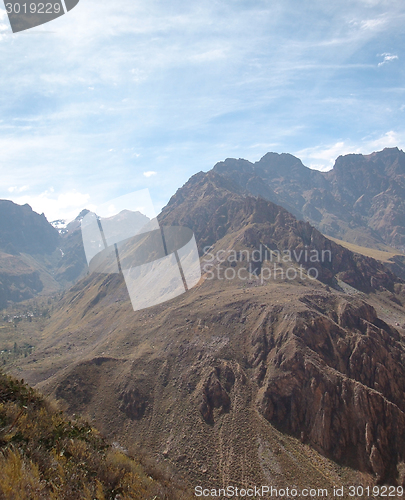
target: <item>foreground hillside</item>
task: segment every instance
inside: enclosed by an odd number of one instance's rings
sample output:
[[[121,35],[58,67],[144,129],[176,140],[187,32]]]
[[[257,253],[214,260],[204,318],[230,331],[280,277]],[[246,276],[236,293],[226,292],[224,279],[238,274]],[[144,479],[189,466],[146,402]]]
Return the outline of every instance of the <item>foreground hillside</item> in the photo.
[[[306,285],[282,283],[230,283],[224,288],[222,283],[206,281],[167,307],[161,306],[133,313],[122,279],[93,277],[87,284],[85,293],[77,286],[67,295],[43,334],[35,354],[21,362],[19,370],[65,405],[70,414],[84,412],[96,419],[102,431],[116,437],[127,446],[138,444],[149,451],[157,462],[168,464],[189,478],[190,484],[257,484],[270,482],[281,487],[293,483],[304,487],[349,484],[371,485],[378,481],[394,484],[403,482],[404,418],[403,393],[405,345],[403,329],[390,326],[379,318],[365,295],[329,291],[322,285]],[[401,319],[401,308],[381,299],[380,306]]]
[[[0,498],[17,500],[56,499],[60,500],[89,499],[87,500],[166,498],[170,492],[168,488],[146,474],[140,464],[122,452],[108,444],[95,429],[78,419],[67,420],[61,411],[55,411],[47,401],[24,383],[11,378],[0,372]]]

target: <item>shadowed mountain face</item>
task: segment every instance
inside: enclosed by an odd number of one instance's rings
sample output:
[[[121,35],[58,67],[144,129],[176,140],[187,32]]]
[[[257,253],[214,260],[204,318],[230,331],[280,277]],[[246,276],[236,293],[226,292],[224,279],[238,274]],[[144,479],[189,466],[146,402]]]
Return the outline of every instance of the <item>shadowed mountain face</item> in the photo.
[[[33,211],[29,205],[20,206],[8,200],[0,200],[0,249],[5,252],[11,254],[26,253],[31,255],[40,254],[51,254],[56,248],[58,243],[59,237],[58,231],[49,224],[44,215],[40,215]]]
[[[19,302],[30,299],[43,290],[44,286],[40,278],[40,274],[37,269],[24,259],[20,257],[0,252],[0,309],[6,308],[9,302]]]
[[[29,205],[21,206],[6,200],[0,200],[0,308],[6,308],[9,302],[19,302],[32,298],[45,288],[43,281],[44,275],[49,278],[47,283],[49,290],[55,290],[57,286],[53,279],[49,274],[44,265],[56,250],[59,238],[58,232],[49,224],[44,215],[40,215],[33,211]]]
[[[228,159],[215,165],[214,171],[230,178],[241,187],[256,196],[260,196],[283,206],[300,219],[307,220],[324,234],[364,246],[378,248],[384,243],[404,252],[405,246],[405,153],[397,148],[392,148],[368,155],[353,154],[339,157],[331,171],[325,173],[309,169],[297,158],[288,154],[267,153],[260,161],[253,163],[240,159]]]
[[[201,259],[203,278],[195,288],[170,302],[134,313],[121,275],[90,274],[68,291],[37,341],[35,353],[21,361],[17,373],[63,402],[70,412],[84,412],[94,417],[104,431],[128,446],[136,443],[149,450],[157,460],[171,464],[195,485],[197,480],[215,486],[234,483],[286,485],[297,484],[303,486],[343,484],[359,480],[372,484],[376,481],[404,482],[400,467],[405,458],[405,409],[402,398],[405,387],[405,301],[404,284],[374,259],[355,254],[324,237],[307,222],[299,221],[283,208],[268,201],[247,196],[233,181],[213,171],[194,175],[172,198],[159,217],[160,225],[185,225],[194,230],[201,253],[211,247]],[[293,279],[278,276],[263,279],[271,257],[285,254],[295,256],[287,262],[276,260],[278,268],[305,269]],[[312,262],[302,257],[307,252],[327,253],[331,257]],[[310,280],[309,267],[317,268],[319,280]]]
[[[18,302],[32,298],[39,293],[52,293],[75,282],[87,269],[80,229],[80,216],[74,221],[68,225],[68,231],[62,235],[48,222],[44,215],[40,215],[33,211],[29,205],[21,206],[6,200],[0,200],[0,308],[5,308],[9,303]]]
[[[49,223],[44,215],[40,215],[33,211],[29,205],[20,206],[10,201],[0,200],[0,308],[5,308],[8,304],[25,300],[32,298],[39,293],[50,293],[67,288],[88,272],[88,268],[83,243],[81,227],[81,221],[89,211],[84,210],[60,232]],[[114,230],[123,235],[130,234],[134,227],[144,224],[149,219],[140,213],[124,210],[114,217],[104,220],[110,239],[114,234]]]

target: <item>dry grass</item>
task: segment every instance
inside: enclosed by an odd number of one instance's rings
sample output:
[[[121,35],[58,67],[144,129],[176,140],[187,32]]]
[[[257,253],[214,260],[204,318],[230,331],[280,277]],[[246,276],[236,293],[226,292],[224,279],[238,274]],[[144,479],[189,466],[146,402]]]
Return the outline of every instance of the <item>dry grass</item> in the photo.
[[[403,255],[399,250],[387,246],[383,246],[384,250],[379,249],[379,250],[373,248],[365,247],[357,245],[341,240],[328,236],[327,238],[344,247],[351,251],[365,256],[370,257],[382,262],[386,262],[390,259],[397,255]]]
[[[174,498],[173,491],[161,482],[148,475],[138,461],[109,445],[97,431],[85,422],[78,419],[68,421],[61,412],[56,410],[42,397],[22,381],[17,381],[1,373],[0,374],[0,499],[14,500],[61,499],[105,500],[110,499],[122,500],[154,498]],[[177,497],[187,497],[183,491]]]

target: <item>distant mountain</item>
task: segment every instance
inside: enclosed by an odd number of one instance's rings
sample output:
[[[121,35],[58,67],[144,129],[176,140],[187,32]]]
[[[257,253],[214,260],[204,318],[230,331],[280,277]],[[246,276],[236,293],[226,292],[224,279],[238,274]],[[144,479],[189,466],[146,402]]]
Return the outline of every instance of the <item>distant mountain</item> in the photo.
[[[55,270],[55,279],[66,287],[74,283],[87,272],[87,263],[84,250],[81,232],[81,220],[89,211],[84,208],[74,220],[66,224],[61,232],[60,243],[60,258],[57,263],[57,267]]]
[[[397,148],[388,148],[369,155],[353,154],[338,157],[331,172],[321,172],[305,167],[299,159],[289,154],[267,153],[259,162],[251,163],[246,160],[228,159],[215,165],[214,171],[230,178],[242,188],[255,196],[260,196],[281,205],[300,219],[308,221],[326,235],[367,247],[380,248],[385,244],[405,252],[405,153]]]
[[[145,448],[158,460],[181,472],[193,484],[241,484],[271,484],[277,487],[349,484],[403,483],[405,479],[400,464],[405,461],[405,307],[405,284],[375,259],[356,254],[329,240],[307,222],[297,220],[290,212],[270,201],[247,194],[245,188],[216,171],[196,174],[173,196],[158,218],[161,225],[183,225],[192,228],[199,244],[203,276],[197,287],[165,304],[133,312],[122,275],[89,274],[66,292],[46,326],[32,340],[36,353],[20,360],[14,371],[64,403],[70,413],[83,412],[93,415],[102,429],[128,446],[136,444]],[[301,265],[304,273],[289,279],[280,275],[264,278],[274,256],[278,269],[297,271]],[[311,262],[305,259],[305,251],[331,257]],[[294,257],[286,263],[277,259],[285,251]],[[316,269],[319,280],[309,280],[310,267]],[[290,170],[303,168],[296,162]]]
[[[57,289],[58,285],[50,274],[46,264],[50,267],[49,261],[57,248],[59,237],[58,232],[49,224],[44,215],[40,215],[33,211],[29,205],[21,206],[7,200],[0,200],[0,308],[5,308],[11,302],[19,302],[33,297],[44,290],[53,291]]]
[[[68,222],[64,219],[58,219],[53,221],[52,220],[51,224],[54,228],[58,230],[59,234],[65,234],[67,231],[66,227]]]
[[[0,200],[0,308],[6,308],[9,303],[18,302],[32,298],[39,293],[52,293],[72,284],[84,273],[87,268],[80,231],[80,216],[61,230],[49,223],[44,215],[40,215],[33,211],[29,205],[19,205],[7,200]]]
[[[0,308],[6,308],[8,303],[19,302],[32,298],[39,293],[45,294],[65,289],[73,284],[88,272],[88,268],[84,250],[81,229],[81,220],[89,211],[85,209],[72,221],[68,223],[63,220],[57,220],[49,223],[44,215],[40,215],[33,211],[29,205],[21,206],[6,200],[0,200]],[[111,238],[116,230],[121,234],[131,233],[132,227],[142,225],[150,219],[140,213],[125,210],[113,217],[102,220]]]
[[[40,215],[33,211],[28,204],[21,206],[7,200],[0,200],[0,250],[13,254],[24,253],[32,255],[39,254],[50,254],[56,249],[59,239],[58,231],[48,222],[44,214]]]

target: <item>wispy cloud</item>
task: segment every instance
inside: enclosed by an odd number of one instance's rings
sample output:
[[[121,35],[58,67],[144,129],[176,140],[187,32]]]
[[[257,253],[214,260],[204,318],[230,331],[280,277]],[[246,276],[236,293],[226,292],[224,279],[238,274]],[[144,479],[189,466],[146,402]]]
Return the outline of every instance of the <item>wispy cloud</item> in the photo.
[[[143,172],[143,175],[148,178],[150,177],[158,175],[157,174],[157,172],[153,171],[145,171],[147,172]]]
[[[20,193],[28,190],[29,188],[29,186],[27,185],[25,185],[20,187],[14,186],[12,186],[8,188],[8,192],[11,193]]]
[[[379,54],[378,57],[383,57],[383,61],[379,62],[378,65],[379,67],[385,64],[393,61],[398,59],[398,55],[394,55],[389,53],[382,53],[384,54]]]

